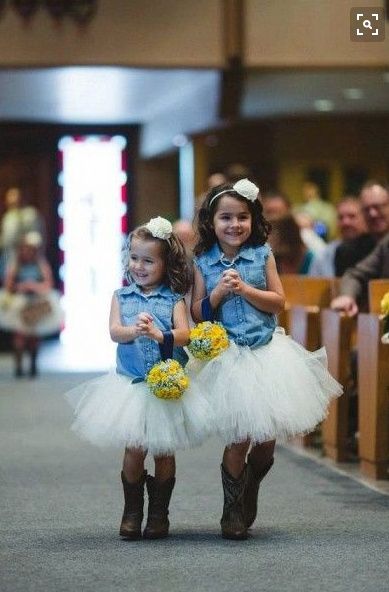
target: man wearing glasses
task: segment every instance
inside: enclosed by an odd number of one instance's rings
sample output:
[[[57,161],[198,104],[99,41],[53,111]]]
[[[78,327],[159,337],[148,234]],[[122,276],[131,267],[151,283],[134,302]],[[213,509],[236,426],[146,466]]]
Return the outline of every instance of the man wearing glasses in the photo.
[[[367,232],[353,239],[342,242],[337,248],[334,259],[335,268],[338,276],[342,275],[348,268],[353,267],[360,261],[370,254],[377,244],[385,235],[389,230],[389,192],[388,188],[377,182],[372,180],[367,182],[362,188],[360,194],[360,201],[361,209],[365,222],[367,228]]]
[[[367,237],[372,246],[369,254],[355,265],[350,267],[342,277],[340,288],[340,295],[332,301],[331,308],[345,312],[352,317],[357,313],[359,308],[367,305],[367,287],[370,279],[389,278],[389,189],[375,182],[369,182],[362,189],[360,198],[362,209],[369,232],[369,234],[355,239],[353,247],[356,249],[360,240],[364,237],[366,249],[369,243]]]

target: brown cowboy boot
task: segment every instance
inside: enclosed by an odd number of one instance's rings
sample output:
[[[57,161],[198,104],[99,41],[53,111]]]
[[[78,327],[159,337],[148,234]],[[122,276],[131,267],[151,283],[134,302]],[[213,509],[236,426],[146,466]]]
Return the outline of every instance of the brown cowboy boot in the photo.
[[[223,514],[221,520],[222,537],[229,539],[242,540],[246,539],[248,535],[244,517],[244,495],[247,478],[247,468],[246,465],[239,477],[235,478],[230,475],[222,464],[221,469],[222,480],[224,495],[224,499]]]
[[[175,482],[174,477],[161,482],[156,480],[154,476],[147,476],[146,484],[149,498],[148,515],[146,526],[143,533],[143,538],[150,539],[156,539],[168,537],[169,529],[168,510],[171,497]]]
[[[270,470],[274,462],[274,458],[272,458],[267,467],[258,473],[255,468],[249,453],[247,461],[247,480],[244,497],[244,516],[246,527],[250,528],[257,516],[257,504],[259,487],[262,480]]]
[[[124,537],[131,540],[136,540],[141,538],[141,526],[143,518],[144,490],[144,485],[146,477],[146,470],[143,474],[139,481],[134,483],[131,483],[127,481],[122,470],[121,477],[123,485],[125,504],[120,529],[120,536]]]

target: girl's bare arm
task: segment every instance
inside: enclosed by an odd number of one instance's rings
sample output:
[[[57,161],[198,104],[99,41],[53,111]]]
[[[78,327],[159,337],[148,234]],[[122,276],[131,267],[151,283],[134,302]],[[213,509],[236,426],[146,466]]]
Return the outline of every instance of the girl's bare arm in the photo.
[[[231,291],[240,295],[257,309],[266,312],[276,314],[283,310],[285,305],[285,297],[281,281],[278,274],[274,257],[271,253],[266,261],[266,270],[267,290],[262,290],[254,287],[243,281],[237,273],[233,270],[225,273],[230,279],[230,283]]]
[[[200,322],[204,319],[202,317],[201,304],[202,300],[206,297],[206,289],[204,280],[202,274],[196,266],[194,268],[194,283],[192,291],[191,311],[192,317],[195,322]],[[226,280],[223,276],[210,294],[210,304],[213,309],[217,308],[224,298],[231,290]]]
[[[174,307],[173,314],[173,328],[174,344],[178,346],[186,345],[189,341],[189,335],[190,331],[186,306],[184,299],[177,301]]]
[[[135,325],[127,326],[122,325],[120,314],[119,301],[118,303],[117,296],[113,295],[111,303],[110,315],[109,320],[109,327],[111,339],[115,342],[120,343],[127,343],[133,341],[137,336],[137,330]]]

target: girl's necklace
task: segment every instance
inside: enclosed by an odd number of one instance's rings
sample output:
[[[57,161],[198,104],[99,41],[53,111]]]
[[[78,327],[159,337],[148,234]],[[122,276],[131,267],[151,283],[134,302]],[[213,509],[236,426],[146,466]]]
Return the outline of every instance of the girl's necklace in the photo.
[[[226,267],[230,267],[234,265],[236,260],[237,260],[238,256],[236,256],[231,260],[230,260],[227,258],[226,257],[224,253],[223,253],[220,259],[220,262]]]

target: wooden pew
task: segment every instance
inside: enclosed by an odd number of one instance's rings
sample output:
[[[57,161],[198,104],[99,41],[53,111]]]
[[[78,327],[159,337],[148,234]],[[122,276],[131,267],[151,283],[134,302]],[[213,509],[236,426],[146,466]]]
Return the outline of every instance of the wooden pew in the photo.
[[[381,338],[383,331],[383,321],[379,319],[380,302],[384,294],[389,291],[389,279],[387,280],[374,280],[369,283],[369,303],[370,313],[361,313],[358,318],[358,334],[357,338],[358,356],[359,423],[359,453],[361,465],[361,472],[370,477],[377,479],[389,479],[389,345],[381,344]]]
[[[349,400],[347,390],[350,374],[351,351],[356,341],[356,320],[331,309],[324,309],[321,313],[321,327],[322,345],[326,347],[329,371],[342,385],[345,390],[343,395],[331,402],[327,418],[322,423],[322,441],[324,454],[337,462],[349,460],[350,454],[347,444],[348,439],[349,407]]]
[[[297,275],[288,275],[284,274],[281,278],[284,287],[286,298],[286,313],[283,320],[285,329],[292,337],[296,341],[310,351],[318,349],[321,345],[320,314],[321,308],[328,306],[334,294],[334,278],[320,278]],[[318,434],[315,432],[296,440],[304,446],[312,446]]]
[[[299,306],[306,308],[309,307],[315,307],[312,311],[328,306],[333,296],[334,282],[332,278],[320,278],[290,274],[281,274],[280,277],[284,288],[286,300],[285,310],[283,314],[279,315],[278,321],[280,326],[284,327],[287,334],[291,334],[291,326],[292,308]],[[296,340],[304,339],[299,328],[299,322],[297,322],[294,329],[296,332]]]

